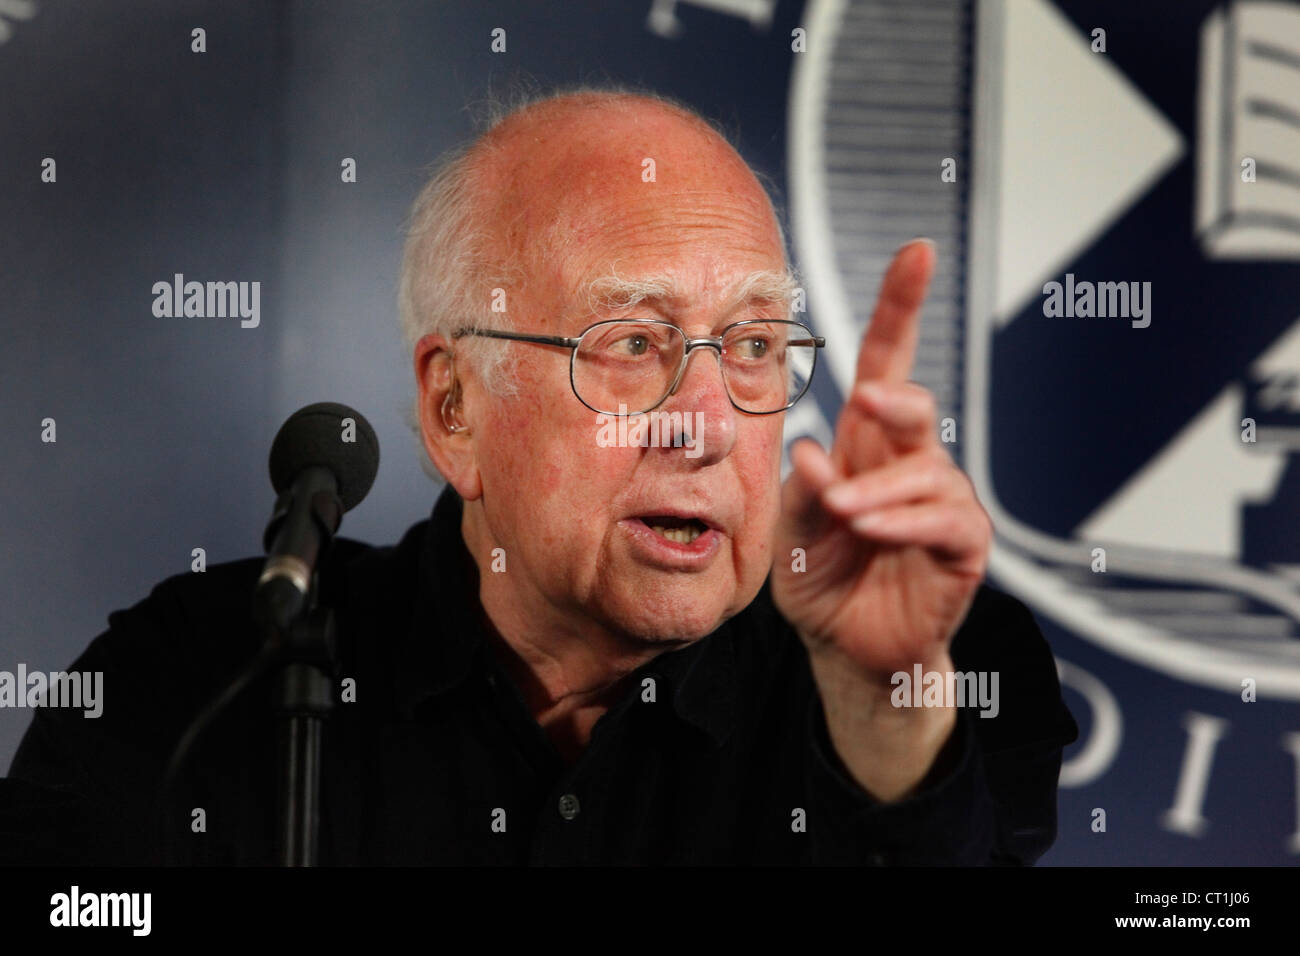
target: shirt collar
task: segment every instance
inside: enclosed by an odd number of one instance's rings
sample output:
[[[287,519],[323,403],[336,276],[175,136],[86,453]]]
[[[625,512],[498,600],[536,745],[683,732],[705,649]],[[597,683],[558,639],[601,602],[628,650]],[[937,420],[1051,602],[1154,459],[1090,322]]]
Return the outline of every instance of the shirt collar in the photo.
[[[419,543],[419,554],[414,583],[417,593],[402,660],[408,662],[396,675],[398,701],[408,712],[430,697],[445,693],[465,681],[485,649],[477,567],[461,533],[462,499],[449,484],[439,497]],[[717,746],[725,742],[735,723],[735,658],[732,622],[726,622],[715,632],[688,647],[662,654],[638,669],[629,693],[640,693],[641,679],[647,676],[666,677],[671,689],[674,712],[683,720],[705,732]]]

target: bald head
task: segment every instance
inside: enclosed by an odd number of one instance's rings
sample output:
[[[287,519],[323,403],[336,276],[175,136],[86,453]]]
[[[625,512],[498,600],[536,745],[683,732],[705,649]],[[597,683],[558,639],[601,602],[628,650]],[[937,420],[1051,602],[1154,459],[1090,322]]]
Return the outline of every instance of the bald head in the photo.
[[[608,282],[608,274],[625,272],[626,263],[608,262],[594,242],[598,237],[631,238],[634,250],[663,240],[666,225],[692,228],[692,213],[726,196],[736,229],[754,237],[757,244],[783,241],[769,197],[735,149],[703,119],[678,106],[643,95],[619,93],[581,93],[544,100],[507,116],[479,141],[474,190],[477,213],[497,264],[514,264],[513,274],[523,281],[542,276],[553,279],[562,271],[572,284],[564,291],[579,296],[594,282]],[[628,215],[637,206],[651,213],[638,218]],[[642,242],[625,234],[632,229],[643,230]]]
[[[542,98],[499,114],[480,138],[452,153],[422,191],[412,209],[402,271],[399,301],[403,328],[409,348],[430,332],[449,336],[457,327],[520,328],[521,315],[512,302],[501,312],[498,289],[513,299],[537,274],[548,274],[579,243],[622,219],[631,186],[653,201],[674,195],[689,207],[691,195],[704,199],[720,190],[744,202],[746,217],[774,231],[784,259],[784,236],[768,196],[736,150],[703,118],[683,106],[654,96],[620,91],[583,91]],[[496,391],[509,395],[514,387],[507,366],[516,353],[493,339],[464,342],[464,357]],[[625,294],[611,279],[624,274],[616,266],[610,275],[592,274],[587,297]]]

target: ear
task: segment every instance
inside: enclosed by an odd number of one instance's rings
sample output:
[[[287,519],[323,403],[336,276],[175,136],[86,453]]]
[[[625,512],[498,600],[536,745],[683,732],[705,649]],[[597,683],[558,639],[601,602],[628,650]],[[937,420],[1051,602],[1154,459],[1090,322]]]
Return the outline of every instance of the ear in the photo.
[[[457,376],[464,374],[465,369],[456,369],[450,342],[441,335],[433,334],[423,337],[417,344],[414,351],[414,368],[418,391],[418,407],[421,436],[426,451],[436,468],[466,501],[477,500],[483,492],[478,468],[474,432],[468,424],[462,401],[463,390]]]

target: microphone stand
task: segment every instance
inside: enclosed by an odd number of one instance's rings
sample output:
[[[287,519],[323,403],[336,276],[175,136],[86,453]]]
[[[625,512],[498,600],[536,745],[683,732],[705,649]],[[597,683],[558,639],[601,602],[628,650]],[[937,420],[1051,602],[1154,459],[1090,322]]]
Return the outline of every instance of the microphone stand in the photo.
[[[319,575],[313,570],[305,597],[281,577],[264,606],[272,609],[263,618],[280,669],[276,701],[279,744],[277,839],[276,855],[280,865],[294,867],[314,866],[318,864],[321,790],[321,760],[324,723],[335,704],[336,645],[333,610],[318,605]],[[313,489],[308,502],[314,524],[319,523],[320,541],[328,543],[340,523],[343,508],[330,480],[327,489]],[[277,501],[276,517],[283,515],[293,506],[294,490],[290,488]]]
[[[321,790],[321,757],[325,719],[334,707],[333,655],[335,638],[333,615],[331,609],[313,606],[290,630],[286,657],[280,674],[277,704],[280,739],[279,815],[277,856],[281,865],[293,867],[315,866],[318,862]]]

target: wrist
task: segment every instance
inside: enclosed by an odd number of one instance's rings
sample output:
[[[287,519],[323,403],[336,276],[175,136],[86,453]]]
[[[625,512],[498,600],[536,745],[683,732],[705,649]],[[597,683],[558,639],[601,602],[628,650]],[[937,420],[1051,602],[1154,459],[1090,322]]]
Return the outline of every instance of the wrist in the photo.
[[[853,670],[836,654],[827,652],[809,657],[825,714],[827,733],[840,761],[860,786],[882,803],[902,799],[911,794],[929,776],[955,729],[957,716],[955,707],[897,707],[891,698],[897,685],[891,681],[893,673],[867,673]],[[946,652],[923,664],[924,671],[949,671],[952,665]]]

